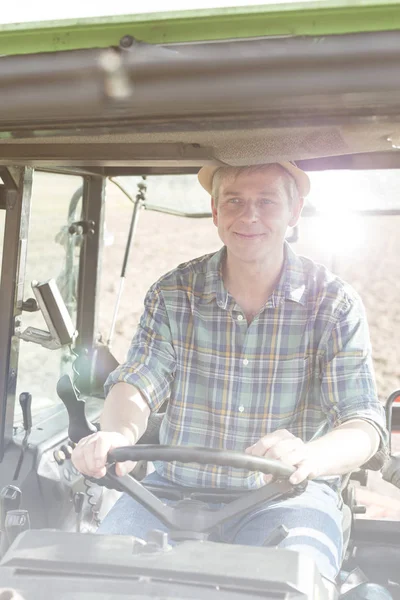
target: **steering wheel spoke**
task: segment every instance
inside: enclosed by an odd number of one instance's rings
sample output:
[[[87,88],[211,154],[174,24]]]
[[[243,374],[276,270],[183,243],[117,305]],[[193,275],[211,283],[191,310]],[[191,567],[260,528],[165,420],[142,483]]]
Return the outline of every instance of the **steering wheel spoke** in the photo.
[[[114,468],[108,470],[106,477],[118,487],[118,489],[128,494],[149,510],[162,521],[165,525],[170,526],[174,524],[174,508],[164,503],[139,482],[129,475],[125,475],[121,477],[116,475]]]

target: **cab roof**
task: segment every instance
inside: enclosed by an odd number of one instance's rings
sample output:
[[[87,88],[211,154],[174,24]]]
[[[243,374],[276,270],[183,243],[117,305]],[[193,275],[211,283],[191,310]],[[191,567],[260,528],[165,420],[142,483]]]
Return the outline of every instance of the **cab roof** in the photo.
[[[296,159],[304,168],[398,168],[400,164],[400,2],[388,0],[384,3],[368,1],[341,2],[316,2],[163,13],[0,26],[0,136],[0,163],[8,165],[28,164],[39,167],[79,167],[106,173],[191,172],[216,160],[235,165]]]

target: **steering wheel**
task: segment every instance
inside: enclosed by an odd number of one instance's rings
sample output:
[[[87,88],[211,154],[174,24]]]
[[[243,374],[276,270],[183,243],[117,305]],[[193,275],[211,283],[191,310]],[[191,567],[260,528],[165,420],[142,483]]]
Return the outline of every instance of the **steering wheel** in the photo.
[[[301,494],[305,489],[308,483],[293,484],[288,480],[295,469],[281,462],[234,451],[216,450],[207,448],[158,445],[139,445],[116,448],[108,454],[108,463],[131,461],[178,461],[184,463],[196,462],[202,464],[212,464],[246,469],[276,476],[273,481],[256,490],[220,490],[201,488],[180,487],[172,489],[152,484],[143,484],[128,475],[116,476],[114,464],[108,465],[106,477],[93,480],[98,484],[127,493],[141,504],[160,520],[170,531],[170,537],[174,539],[206,539],[213,528],[234,517],[242,516],[259,505],[276,499]],[[225,503],[221,508],[216,510],[208,506],[207,502]],[[165,504],[159,497],[177,500],[175,506]]]
[[[127,493],[157,517],[170,531],[170,537],[177,539],[206,539],[212,529],[233,517],[241,516],[261,504],[286,496],[298,495],[305,490],[307,483],[293,484],[288,479],[296,469],[281,462],[234,451],[220,450],[198,447],[170,446],[155,444],[139,444],[134,446],[122,447],[112,450],[108,456],[108,466],[106,476],[100,479],[92,479],[95,483]],[[256,490],[219,490],[203,488],[189,488],[183,487],[170,489],[152,484],[143,485],[129,475],[120,477],[115,474],[114,462],[135,461],[154,461],[211,464],[257,471],[275,476],[275,480]],[[67,409],[69,417],[68,436],[74,443],[96,431],[96,427],[85,418],[84,402],[78,399],[75,388],[69,376],[64,374],[57,383],[57,393]],[[224,503],[223,507],[217,510],[208,507],[207,502]],[[166,498],[178,501],[175,506],[166,505],[160,498]]]

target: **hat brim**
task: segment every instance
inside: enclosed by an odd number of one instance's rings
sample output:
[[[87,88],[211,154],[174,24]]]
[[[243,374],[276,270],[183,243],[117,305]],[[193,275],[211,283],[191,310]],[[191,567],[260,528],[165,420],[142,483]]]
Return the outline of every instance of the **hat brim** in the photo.
[[[310,193],[310,181],[308,176],[306,173],[290,162],[283,161],[281,162],[270,163],[273,164],[277,164],[283,167],[295,180],[300,197],[305,197]],[[213,178],[217,170],[223,167],[228,167],[231,165],[221,164],[206,166],[202,167],[198,173],[198,179],[203,188],[211,195],[212,193],[212,186]]]

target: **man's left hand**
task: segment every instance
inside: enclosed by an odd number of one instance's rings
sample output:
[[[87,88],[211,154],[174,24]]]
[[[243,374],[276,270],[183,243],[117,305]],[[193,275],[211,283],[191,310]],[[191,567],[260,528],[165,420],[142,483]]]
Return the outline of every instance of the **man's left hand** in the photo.
[[[318,476],[318,467],[316,458],[312,448],[287,430],[283,429],[266,435],[253,445],[247,448],[245,452],[252,455],[280,461],[290,466],[296,467],[296,471],[291,476],[289,480],[292,484],[297,484],[307,479],[312,479]],[[268,482],[272,478],[266,474],[264,479]]]

